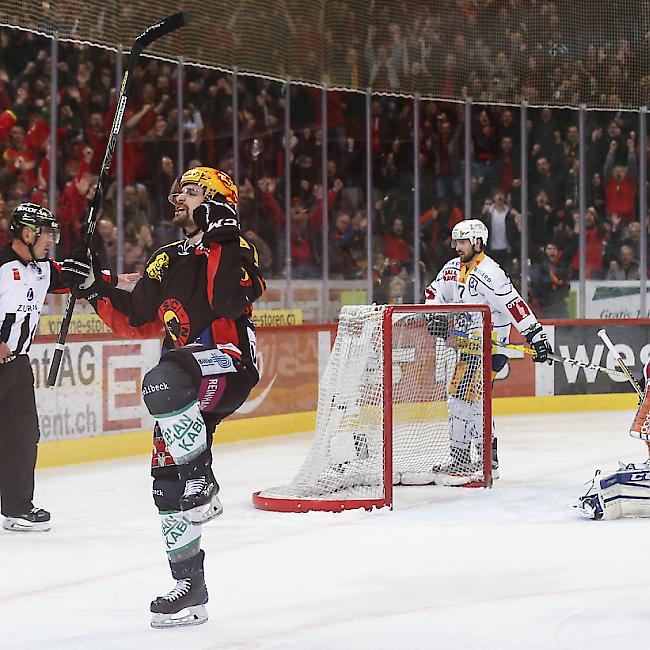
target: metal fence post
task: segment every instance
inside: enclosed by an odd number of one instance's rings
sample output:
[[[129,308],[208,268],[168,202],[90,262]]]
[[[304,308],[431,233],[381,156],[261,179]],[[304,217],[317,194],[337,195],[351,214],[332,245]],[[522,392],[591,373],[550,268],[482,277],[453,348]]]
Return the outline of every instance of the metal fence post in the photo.
[[[464,158],[465,165],[464,182],[465,202],[464,219],[472,219],[471,208],[471,164],[472,146],[471,130],[472,108],[472,98],[466,98],[464,106],[465,120],[465,135]]]
[[[54,31],[51,41],[51,65],[50,70],[51,74],[50,89],[50,113],[49,128],[50,132],[49,145],[49,157],[50,165],[48,183],[48,201],[50,210],[56,215],[57,185],[58,149],[57,144],[58,108],[58,32]],[[56,243],[52,248],[52,257],[56,260],[57,250]]]
[[[414,239],[413,264],[414,283],[413,284],[413,302],[417,303],[421,302],[420,248],[420,167],[419,159],[420,147],[420,133],[419,129],[420,119],[420,101],[419,94],[416,94],[413,100],[413,142],[414,186],[413,199],[414,205],[413,210],[414,222],[413,235]]]
[[[177,69],[177,122],[178,140],[177,159],[177,175],[184,173],[184,116],[183,112],[184,100],[184,86],[183,82],[184,74],[183,56],[179,57]]]
[[[639,200],[640,250],[639,257],[640,279],[640,310],[639,317],[644,318],[648,316],[647,293],[647,251],[646,247],[647,243],[647,189],[646,185],[647,171],[646,153],[647,145],[647,107],[643,106],[639,112],[639,137],[638,141],[639,157],[639,173],[638,186]]]
[[[124,272],[124,220],[123,197],[124,173],[123,138],[123,129],[121,129],[118,135],[117,144],[116,195],[115,194],[116,215],[117,236],[116,257],[116,272],[119,274]],[[120,43],[116,55],[116,87],[119,88],[121,84],[123,74],[122,59],[122,47]]]
[[[328,107],[327,86],[323,86],[321,92],[321,118],[322,140],[321,156],[322,172],[322,266],[323,281],[322,288],[323,293],[322,298],[322,322],[326,323],[329,322],[329,264],[328,245],[329,221],[328,198],[328,176],[327,172],[328,154],[328,127],[327,123],[328,117]]]
[[[284,169],[285,191],[285,209],[286,219],[285,224],[286,266],[286,288],[285,305],[287,309],[293,309],[293,303],[292,270],[291,235],[291,138],[290,99],[291,86],[289,78],[285,83],[284,148],[285,165]]]
[[[585,217],[586,211],[586,172],[585,168],[586,164],[586,104],[581,104],[579,108],[579,285],[578,318],[586,318],[586,221]]]
[[[520,111],[520,145],[521,149],[520,153],[521,173],[521,225],[520,242],[521,256],[520,254],[521,293],[524,299],[528,300],[529,287],[528,286],[528,260],[529,256],[528,243],[528,139],[527,116],[528,103],[524,100],[521,104]]]
[[[372,91],[368,87],[365,97],[366,141],[366,193],[367,233],[366,249],[367,259],[367,300],[368,304],[372,304],[374,300],[373,289],[373,256],[372,235],[374,227],[374,212],[373,189],[372,176],[373,172],[372,149]]]
[[[232,121],[233,143],[233,153],[234,181],[236,186],[239,187],[239,135],[238,112],[237,70],[237,68],[233,66],[232,77]]]

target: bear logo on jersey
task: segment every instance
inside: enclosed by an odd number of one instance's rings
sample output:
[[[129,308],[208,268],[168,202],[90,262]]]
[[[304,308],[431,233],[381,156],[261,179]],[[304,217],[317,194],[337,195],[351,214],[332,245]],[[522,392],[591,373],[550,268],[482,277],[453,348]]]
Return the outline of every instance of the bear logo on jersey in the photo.
[[[165,251],[156,256],[154,260],[147,266],[146,270],[147,276],[160,282],[161,282],[164,269],[169,266],[169,255]]]
[[[158,312],[160,319],[164,324],[166,329],[176,348],[183,346],[188,342],[191,326],[189,317],[181,302],[175,299],[171,298],[164,301],[159,308]]]

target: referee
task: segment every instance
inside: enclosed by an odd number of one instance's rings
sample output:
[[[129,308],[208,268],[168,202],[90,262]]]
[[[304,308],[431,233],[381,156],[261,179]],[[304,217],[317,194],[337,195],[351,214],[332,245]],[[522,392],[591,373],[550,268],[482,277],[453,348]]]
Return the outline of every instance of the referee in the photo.
[[[4,515],[3,528],[12,531],[46,531],[50,529],[50,513],[32,503],[39,428],[34,391],[34,378],[28,354],[47,292],[64,292],[83,282],[88,273],[88,267],[80,260],[66,259],[62,265],[47,259],[48,250],[59,240],[59,227],[55,217],[48,209],[33,203],[21,203],[14,210],[11,218],[12,242],[0,251],[0,414],[0,512]]]

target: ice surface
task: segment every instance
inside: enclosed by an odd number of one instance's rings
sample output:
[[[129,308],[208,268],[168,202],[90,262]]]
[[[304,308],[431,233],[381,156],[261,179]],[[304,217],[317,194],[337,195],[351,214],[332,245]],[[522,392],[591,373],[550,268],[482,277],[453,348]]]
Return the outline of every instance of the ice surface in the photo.
[[[252,491],[290,481],[311,444],[309,434],[215,447],[215,465],[226,514],[203,528],[210,620],[203,626],[159,631],[149,628],[149,600],[172,587],[160,538],[157,517],[151,501],[147,458],[138,458],[38,471],[36,504],[53,511],[53,527],[50,533],[29,534],[0,531],[0,648],[95,649],[371,650],[468,649],[476,650],[599,649],[645,645],[650,614],[650,562],[646,548],[650,521],[628,519],[605,522],[584,520],[566,506],[584,492],[596,468],[614,471],[618,460],[643,461],[645,445],[628,437],[631,411],[501,417],[497,419],[502,477],[492,490],[419,487],[397,489],[394,511],[288,514],[256,511],[249,500]]]

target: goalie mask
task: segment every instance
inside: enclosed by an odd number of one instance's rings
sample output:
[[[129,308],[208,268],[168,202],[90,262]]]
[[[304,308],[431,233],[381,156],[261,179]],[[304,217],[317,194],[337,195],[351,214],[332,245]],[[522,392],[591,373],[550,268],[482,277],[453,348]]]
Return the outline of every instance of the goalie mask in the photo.
[[[49,209],[34,203],[24,202],[16,206],[11,215],[11,229],[15,236],[25,243],[22,237],[23,228],[28,228],[35,232],[38,238],[43,232],[48,231],[52,234],[52,237],[55,244],[59,242],[60,236],[59,225],[55,216]]]
[[[489,231],[483,222],[477,219],[469,219],[461,222],[455,225],[452,231],[451,238],[451,244],[454,248],[456,240],[462,240],[467,239],[474,245],[476,245],[478,239],[481,238],[483,248],[487,246]]]
[[[222,196],[230,205],[237,206],[238,202],[238,190],[234,182],[228,174],[219,170],[208,167],[195,167],[185,172],[180,179],[180,186],[182,187],[187,184],[192,183],[196,184],[205,189],[205,199],[212,199],[218,195]]]

